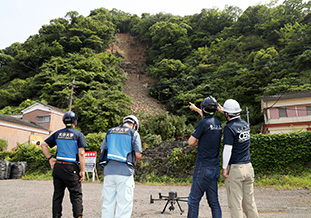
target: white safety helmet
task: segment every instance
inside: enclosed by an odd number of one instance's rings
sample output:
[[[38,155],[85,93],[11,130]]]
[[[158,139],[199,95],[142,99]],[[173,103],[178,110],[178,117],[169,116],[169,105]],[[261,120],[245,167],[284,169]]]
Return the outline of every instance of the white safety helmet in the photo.
[[[132,115],[129,115],[123,118],[123,124],[127,122],[132,122],[130,123],[136,124],[136,126],[135,130],[138,131],[139,127],[139,122],[136,116]]]
[[[239,104],[236,100],[232,99],[227,99],[229,100],[226,100],[223,106],[223,112],[225,112],[229,114],[231,116],[238,116],[241,111],[242,111]]]

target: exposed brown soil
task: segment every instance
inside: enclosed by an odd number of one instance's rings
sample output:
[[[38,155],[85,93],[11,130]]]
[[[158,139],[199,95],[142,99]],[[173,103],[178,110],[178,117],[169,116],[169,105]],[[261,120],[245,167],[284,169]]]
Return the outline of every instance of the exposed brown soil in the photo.
[[[147,46],[143,44],[139,41],[129,34],[122,34],[120,33],[116,35],[116,42],[111,45],[110,51],[114,53],[118,53],[124,57],[122,68],[126,71],[127,75],[127,79],[125,83],[123,91],[128,97],[132,98],[133,103],[132,108],[132,114],[137,114],[140,112],[145,112],[145,114],[163,113],[165,110],[165,106],[155,99],[149,96],[148,93],[153,81],[151,78],[146,75],[146,54]]]

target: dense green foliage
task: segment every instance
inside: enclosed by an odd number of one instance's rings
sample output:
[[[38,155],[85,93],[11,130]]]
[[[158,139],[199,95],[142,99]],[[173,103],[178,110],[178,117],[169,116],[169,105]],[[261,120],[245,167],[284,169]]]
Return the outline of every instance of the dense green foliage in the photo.
[[[216,8],[210,9],[203,9],[200,13],[183,17],[160,13],[153,15],[143,13],[141,17],[120,11],[101,8],[91,11],[90,15],[85,17],[73,11],[67,13],[66,17],[51,20],[50,24],[42,26],[38,33],[29,37],[24,43],[15,43],[0,51],[0,109],[7,114],[15,112],[27,101],[41,101],[66,110],[69,104],[70,88],[69,84],[75,79],[73,109],[78,115],[81,130],[85,133],[105,132],[111,126],[119,125],[122,117],[130,112],[131,101],[122,91],[125,78],[121,65],[122,57],[118,54],[111,54],[105,50],[115,41],[115,33],[129,33],[148,45],[148,74],[157,81],[150,90],[150,94],[165,104],[172,116],[186,116],[186,125],[193,124],[197,118],[195,114],[188,114],[189,110],[187,106],[189,101],[198,105],[208,94],[212,94],[221,104],[230,97],[238,100],[243,108],[248,107],[250,111],[250,120],[252,132],[258,132],[263,119],[260,109],[260,97],[294,91],[311,90],[310,80],[311,76],[311,26],[310,1],[304,3],[300,0],[285,0],[281,5],[275,6],[274,2],[248,7],[245,11],[233,6],[228,6],[222,11]],[[173,137],[182,137],[181,132],[172,133],[172,128],[168,135],[163,137],[166,133],[152,132],[151,134],[161,136],[163,140]],[[147,131],[146,135],[152,136]]]
[[[186,125],[187,120],[186,116],[180,116],[172,115],[168,113],[163,113],[165,114],[159,114],[147,119],[143,124],[142,122],[141,130],[142,131],[140,131],[142,135],[148,135],[148,134],[161,136],[160,137],[160,141],[174,140],[177,139],[182,136],[187,137],[189,137],[193,130],[193,129],[192,125]],[[151,145],[154,144],[153,142]]]
[[[261,185],[271,185],[279,183],[286,188],[286,184],[294,182],[290,175],[298,176],[303,174],[305,178],[310,178],[311,154],[311,132],[292,132],[294,133],[265,135],[259,134],[255,135],[251,135],[251,151],[252,163],[255,170],[256,177],[260,177]],[[197,149],[184,143],[167,142],[157,146],[151,146],[145,149],[143,157],[138,163],[135,176],[137,181],[147,183],[151,182],[166,183],[190,183],[194,169]],[[48,161],[39,147],[32,145],[19,145],[11,152],[0,152],[0,157],[6,157],[6,160],[12,161],[27,161],[30,168],[27,175],[34,173],[46,173],[49,169]],[[97,158],[100,154],[100,146],[105,135],[103,132],[98,134],[89,134],[86,138],[88,145],[87,151],[97,151]],[[293,184],[293,187],[306,187],[310,188],[310,180],[305,180],[302,185],[297,184]],[[103,170],[101,167],[97,166],[97,172],[101,175]],[[56,149],[50,149],[51,152],[54,156]],[[219,182],[224,182],[222,177]],[[279,175],[276,179],[274,175]]]
[[[187,38],[183,35],[175,36],[173,42],[164,45],[154,39],[153,35],[149,36],[150,49],[150,62],[155,64],[149,67],[149,74],[158,81],[151,90],[150,94],[166,104],[171,113],[181,115],[189,113],[184,109],[189,101],[199,104],[207,94],[213,94],[221,104],[228,98],[233,98],[238,100],[243,108],[248,107],[250,111],[250,119],[253,132],[257,132],[259,125],[262,121],[262,116],[260,110],[260,98],[263,96],[286,92],[310,90],[311,69],[309,64],[311,43],[309,18],[310,2],[305,4],[300,1],[285,1],[282,5],[275,7],[270,7],[266,5],[261,5],[250,7],[240,15],[237,9],[229,7],[223,11],[213,10],[203,10],[200,14],[181,19],[171,18],[166,20],[166,24],[175,24],[176,30],[182,33],[187,30]],[[165,51],[176,43],[176,48],[180,46],[179,41],[185,42],[181,49],[188,49],[184,52],[173,48],[166,53],[162,51],[160,61],[157,52],[159,47]],[[215,31],[211,26],[224,27]],[[156,23],[151,26],[150,30],[160,25]],[[185,30],[184,23],[192,27]],[[145,38],[150,34],[143,30],[141,34],[145,33]],[[191,52],[188,48],[188,42],[191,46]],[[166,28],[163,23],[161,28]],[[152,57],[154,52],[157,57]],[[203,34],[198,38],[198,34]],[[188,39],[187,43],[184,38]]]
[[[63,18],[51,20],[49,25],[45,25],[39,30],[39,34],[32,36],[23,44],[16,43],[1,51],[0,60],[0,107],[3,113],[7,114],[18,112],[14,106],[23,109],[22,106],[28,106],[25,102],[38,100],[60,108],[67,109],[69,104],[70,89],[69,85],[75,79],[75,94],[72,108],[78,116],[81,130],[86,133],[105,131],[111,126],[115,125],[124,115],[129,113],[130,99],[125,96],[122,89],[125,78],[123,71],[120,67],[122,58],[109,53],[105,50],[114,39],[114,34],[116,30],[116,24],[112,23],[114,15],[107,10],[94,10],[89,17],[84,17],[75,12],[70,12]]]
[[[275,134],[265,135],[261,134],[251,135],[251,154],[252,162],[256,175],[262,177],[276,174],[279,175],[300,175],[306,172],[310,172],[311,162],[311,132],[292,132],[294,133],[280,134]],[[196,147],[184,145],[174,146],[174,142],[169,146],[163,145],[153,148],[149,148],[144,151],[144,157],[139,163],[136,177],[140,180],[146,182],[161,180],[165,181],[166,179],[173,178],[176,180],[187,180],[191,179],[195,165],[196,155],[197,151]],[[223,159],[221,155],[219,159]],[[222,177],[220,181],[224,181]],[[310,187],[310,181],[308,187]]]
[[[262,134],[252,135],[251,140],[252,141],[251,148],[251,154],[253,166],[256,172],[264,174],[300,172],[305,171],[305,168],[311,168],[311,132],[292,132],[294,133],[282,134],[272,134],[264,135]]]

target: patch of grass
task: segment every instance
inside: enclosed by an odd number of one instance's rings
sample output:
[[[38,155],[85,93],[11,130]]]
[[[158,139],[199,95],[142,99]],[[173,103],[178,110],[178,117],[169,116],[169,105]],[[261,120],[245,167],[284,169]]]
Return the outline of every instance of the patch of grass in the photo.
[[[24,180],[53,180],[52,174],[52,170],[47,171],[49,172],[44,173],[37,171],[39,172],[27,173],[21,178]],[[84,181],[87,182],[92,181],[92,176],[89,172],[89,179],[85,174],[85,178]],[[103,175],[99,175],[99,179],[102,183],[103,179]],[[95,181],[96,182],[98,182],[97,178]]]
[[[306,188],[310,190],[311,192],[311,170],[303,172],[299,175],[283,175],[279,174],[269,175],[262,175],[257,177],[255,182],[255,186],[260,187],[269,187],[276,188],[282,190],[292,190],[302,188]]]
[[[256,175],[255,182],[255,187],[266,187],[275,188],[281,190],[292,190],[297,189],[306,188],[311,191],[311,170],[303,172],[298,175],[283,175],[279,174],[269,175]],[[160,177],[153,173],[151,173],[142,181],[140,183],[148,185],[188,185],[192,184],[192,178],[172,178],[165,176]],[[27,173],[22,179],[27,180],[52,180],[52,169],[46,173],[36,172],[31,173]],[[219,186],[224,186],[224,179],[225,178],[221,177],[218,182]],[[103,176],[100,176],[100,181],[103,181]],[[91,179],[88,180],[91,181]]]
[[[140,183],[148,185],[187,185],[192,183],[192,178],[172,178],[165,175],[163,176],[158,176],[154,173],[150,173],[152,174],[147,175],[145,179],[142,181],[140,181]]]
[[[21,178],[24,180],[53,180],[52,174],[52,170],[50,170],[45,173],[39,172],[27,173]]]

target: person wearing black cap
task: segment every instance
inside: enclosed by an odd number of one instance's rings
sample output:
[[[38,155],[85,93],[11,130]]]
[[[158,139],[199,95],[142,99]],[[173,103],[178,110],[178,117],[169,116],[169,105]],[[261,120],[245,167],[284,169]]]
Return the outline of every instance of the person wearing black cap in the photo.
[[[219,156],[222,130],[221,122],[214,117],[218,106],[217,101],[211,96],[209,96],[202,101],[200,109],[190,102],[190,109],[199,113],[203,118],[197,125],[194,131],[188,140],[188,144],[192,146],[198,146],[198,148],[195,166],[195,170],[193,176],[193,181],[188,201],[188,213],[187,218],[197,218],[199,213],[199,206],[202,196],[206,194],[207,201],[211,209],[212,215],[213,218],[222,218],[222,213],[218,198],[218,187],[217,182],[220,176]]]
[[[140,136],[138,132],[139,126],[138,120],[133,114],[128,116],[124,117],[122,126],[109,129],[101,146],[102,153],[100,159],[100,165],[104,167],[104,178],[102,196],[103,201],[102,206],[102,218],[111,218],[115,217],[130,218],[132,213],[134,190],[135,185],[133,176],[136,163],[142,156],[142,148]]]
[[[66,126],[66,128],[57,131],[45,140],[41,145],[42,150],[44,154],[48,159],[50,165],[53,170],[53,179],[54,189],[52,210],[53,218],[58,218],[62,216],[62,204],[65,188],[69,190],[73,213],[74,218],[81,218],[83,214],[82,189],[81,183],[84,178],[85,170],[85,147],[87,147],[86,141],[83,133],[75,129],[77,122],[77,118],[74,112],[68,110],[63,117],[63,122]],[[57,153],[56,158],[53,158],[49,151],[49,147],[51,148],[57,145]]]

